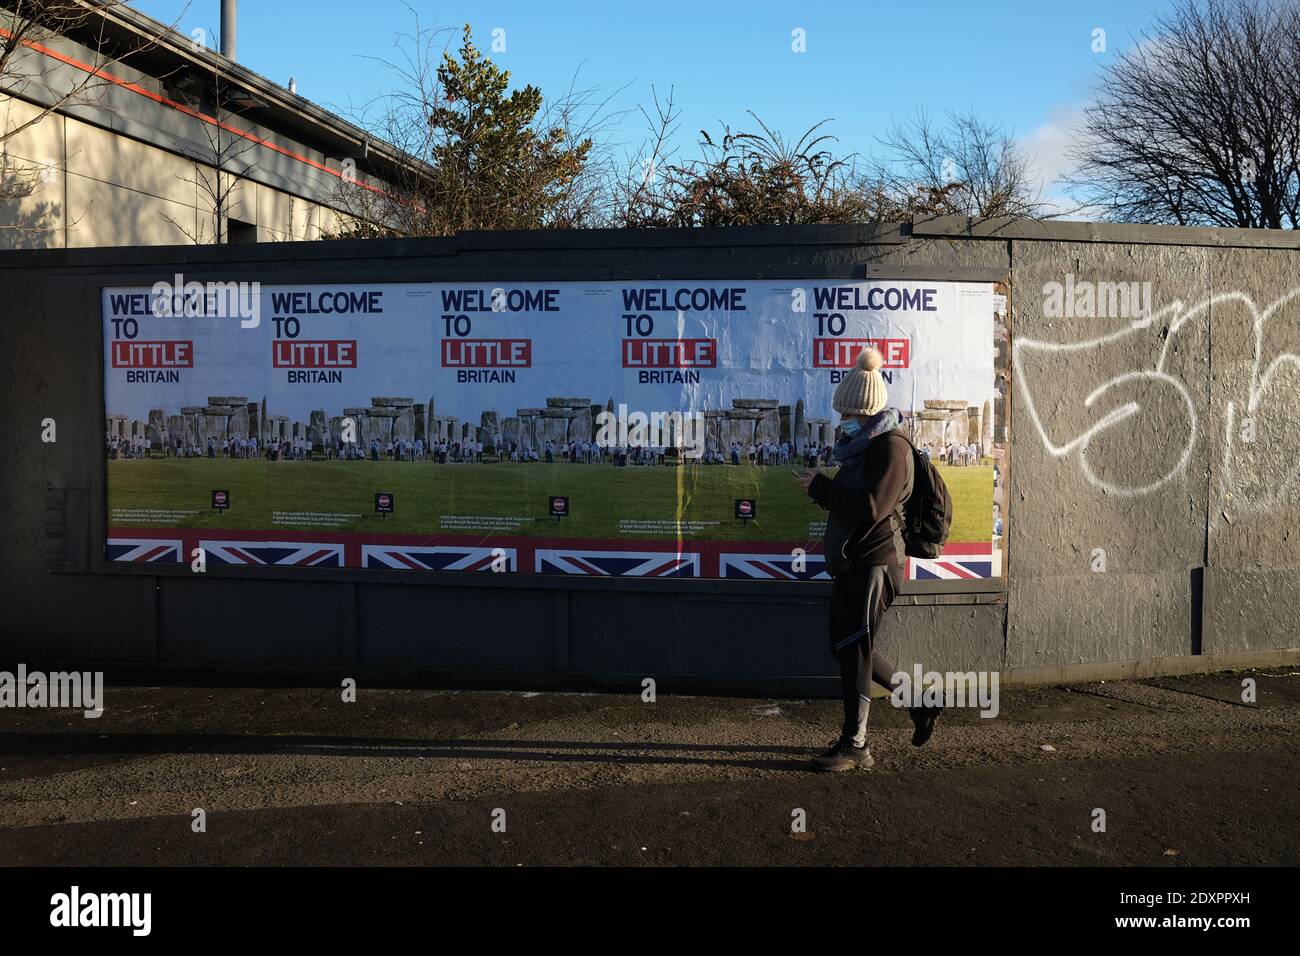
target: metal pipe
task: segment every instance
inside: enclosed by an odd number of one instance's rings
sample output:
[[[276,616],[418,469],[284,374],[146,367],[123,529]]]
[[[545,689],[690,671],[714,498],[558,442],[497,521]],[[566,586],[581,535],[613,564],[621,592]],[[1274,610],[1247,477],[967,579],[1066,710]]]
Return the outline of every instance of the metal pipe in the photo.
[[[220,51],[221,55],[231,60],[236,60],[236,22],[237,4],[236,0],[221,0],[220,25]]]

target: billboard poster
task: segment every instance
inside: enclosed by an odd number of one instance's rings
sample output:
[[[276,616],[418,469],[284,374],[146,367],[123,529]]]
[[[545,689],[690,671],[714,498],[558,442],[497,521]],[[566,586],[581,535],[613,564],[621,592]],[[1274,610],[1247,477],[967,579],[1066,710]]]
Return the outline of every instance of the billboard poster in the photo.
[[[324,284],[186,283],[102,291],[110,561],[190,563],[199,550],[206,562],[285,566],[628,576],[825,579],[820,543],[826,515],[808,499],[790,472],[829,467],[839,416],[830,407],[835,387],[867,345],[881,350],[890,404],[903,414],[903,428],[939,466],[954,498],[955,514],[949,544],[939,559],[909,561],[908,575],[919,580],[997,577],[1001,574],[1006,440],[1003,412],[1005,290],[991,282],[782,280]]]

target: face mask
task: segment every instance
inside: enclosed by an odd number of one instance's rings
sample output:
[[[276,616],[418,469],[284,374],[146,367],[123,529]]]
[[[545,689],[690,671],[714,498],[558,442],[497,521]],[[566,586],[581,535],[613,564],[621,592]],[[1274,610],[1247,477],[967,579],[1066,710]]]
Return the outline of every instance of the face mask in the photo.
[[[848,419],[843,423],[841,427],[843,434],[851,438],[854,435],[860,430],[861,426],[859,422],[855,419]]]

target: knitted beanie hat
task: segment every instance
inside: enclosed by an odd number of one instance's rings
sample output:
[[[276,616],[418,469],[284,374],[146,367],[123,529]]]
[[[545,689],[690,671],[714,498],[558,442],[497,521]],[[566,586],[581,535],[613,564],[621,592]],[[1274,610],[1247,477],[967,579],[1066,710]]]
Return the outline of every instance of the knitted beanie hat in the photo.
[[[856,360],[856,367],[844,375],[835,391],[832,404],[835,411],[849,415],[875,415],[885,408],[887,401],[887,392],[884,380],[879,371],[884,362],[883,357],[879,351],[873,348],[866,348],[859,353]]]

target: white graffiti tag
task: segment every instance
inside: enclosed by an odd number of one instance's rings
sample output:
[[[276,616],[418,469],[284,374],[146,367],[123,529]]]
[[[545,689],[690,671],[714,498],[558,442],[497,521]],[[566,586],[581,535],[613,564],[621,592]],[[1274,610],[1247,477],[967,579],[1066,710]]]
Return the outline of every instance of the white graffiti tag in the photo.
[[[1209,318],[1215,313],[1217,324],[1229,324],[1235,316],[1249,317],[1251,329],[1249,381],[1223,404],[1223,453],[1217,488],[1220,504],[1231,499],[1238,511],[1274,507],[1296,482],[1296,468],[1272,473],[1243,497],[1234,465],[1236,457],[1247,453],[1237,424],[1248,417],[1253,430],[1256,418],[1273,410],[1280,426],[1290,419],[1274,381],[1285,370],[1300,372],[1300,356],[1275,345],[1269,357],[1270,342],[1295,328],[1278,328],[1300,294],[1297,287],[1260,310],[1249,294],[1239,291],[1216,294],[1189,306],[1178,300],[1115,331],[1088,340],[1061,343],[1016,336],[1012,348],[1014,374],[1022,403],[1015,412],[1031,421],[1050,456],[1065,459],[1076,455],[1080,471],[1090,484],[1108,494],[1126,497],[1145,495],[1186,474],[1202,432],[1198,409],[1207,406],[1210,376],[1204,357],[1210,351]],[[1112,440],[1133,442],[1122,457],[1122,467],[1108,469],[1105,477],[1089,462],[1089,448],[1109,432]],[[1116,431],[1116,425],[1144,414],[1159,427],[1159,440],[1143,448],[1131,430]],[[1082,429],[1070,408],[1103,409],[1107,395],[1124,396],[1136,392],[1141,395],[1108,411]],[[1215,353],[1215,362],[1236,368],[1229,358],[1240,340]],[[1182,340],[1195,330],[1206,332],[1206,345],[1195,348]],[[1110,376],[1102,381],[1086,376],[1094,368]],[[1230,371],[1220,377],[1230,390],[1232,386]],[[1071,390],[1084,394],[1071,403]]]

